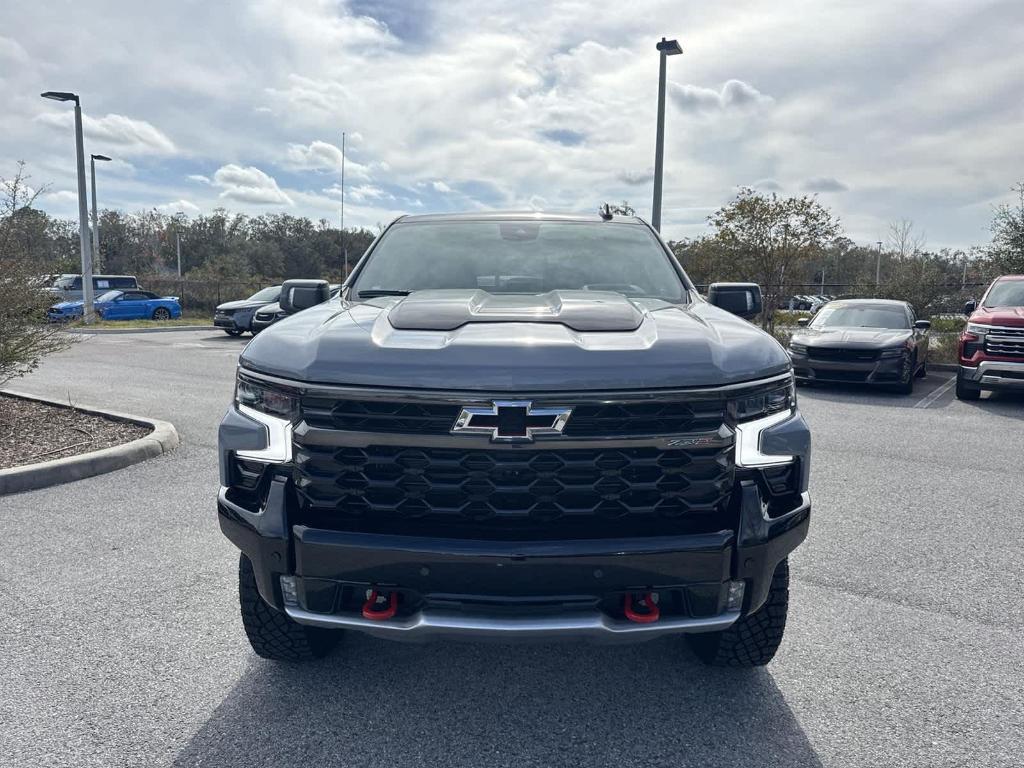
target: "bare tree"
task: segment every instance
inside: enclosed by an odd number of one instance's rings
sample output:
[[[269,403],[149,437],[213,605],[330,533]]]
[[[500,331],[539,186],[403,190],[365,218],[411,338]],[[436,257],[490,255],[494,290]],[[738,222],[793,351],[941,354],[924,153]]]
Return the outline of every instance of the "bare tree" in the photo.
[[[898,221],[891,222],[889,226],[888,244],[890,253],[894,255],[898,260],[902,261],[919,254],[923,251],[926,243],[925,233],[915,231],[915,226],[911,220],[903,219]]]
[[[52,300],[42,289],[45,276],[40,273],[40,266],[25,246],[27,229],[34,225],[33,203],[45,188],[33,190],[29,185],[23,162],[19,162],[14,177],[9,179],[0,177],[0,385],[35,368],[43,356],[67,346],[73,338],[45,322],[45,310]]]

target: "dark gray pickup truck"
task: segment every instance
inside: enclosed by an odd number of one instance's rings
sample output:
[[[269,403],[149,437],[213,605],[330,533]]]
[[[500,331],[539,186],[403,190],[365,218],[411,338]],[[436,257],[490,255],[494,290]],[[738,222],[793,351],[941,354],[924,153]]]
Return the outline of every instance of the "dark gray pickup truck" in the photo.
[[[790,360],[782,346],[742,318],[760,310],[760,291],[744,284],[714,286],[705,301],[652,227],[633,217],[487,213],[401,217],[373,242],[339,296],[330,301],[324,281],[289,281],[282,290],[281,307],[291,314],[256,337],[240,356],[235,398],[219,429],[221,530],[240,548],[240,599],[245,630],[257,654],[290,661],[329,653],[341,628],[407,640],[438,637],[568,638],[631,641],[685,633],[700,660],[716,665],[755,666],[771,660],[783,636],[788,604],[788,554],[807,536],[810,433],[796,406]]]

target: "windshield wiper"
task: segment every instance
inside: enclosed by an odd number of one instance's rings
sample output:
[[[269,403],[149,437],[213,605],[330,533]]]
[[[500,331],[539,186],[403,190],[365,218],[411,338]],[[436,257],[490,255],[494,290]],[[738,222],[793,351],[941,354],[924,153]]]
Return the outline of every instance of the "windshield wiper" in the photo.
[[[386,296],[407,296],[412,292],[408,290],[381,289],[373,289],[369,290],[359,291],[357,295],[360,298],[370,298]]]

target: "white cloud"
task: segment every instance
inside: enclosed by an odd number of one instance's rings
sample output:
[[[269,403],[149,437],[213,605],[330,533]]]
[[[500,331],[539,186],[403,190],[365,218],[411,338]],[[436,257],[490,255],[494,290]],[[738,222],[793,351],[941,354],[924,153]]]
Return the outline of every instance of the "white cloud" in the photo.
[[[47,201],[59,204],[77,204],[78,200],[78,193],[70,190],[57,190],[48,192],[41,195]]]
[[[626,170],[622,171],[617,175],[617,179],[628,186],[640,186],[652,183],[654,174],[653,168],[648,168],[644,170]]]
[[[191,216],[201,213],[201,209],[193,203],[184,199],[174,201],[155,206],[158,211],[171,215],[181,212]]]
[[[730,79],[719,90],[688,84],[669,83],[668,92],[671,99],[681,110],[689,112],[698,111],[714,111],[739,110],[771,103],[772,98],[762,93],[754,87],[740,80]]]
[[[802,186],[802,190],[813,192],[842,192],[850,190],[848,186],[834,177],[824,176],[817,176],[805,180]]]
[[[448,194],[453,191],[451,187],[443,181],[439,180],[436,180],[431,183],[431,186],[434,190],[443,194]]]
[[[251,166],[245,167],[234,164],[228,164],[215,171],[212,184],[222,190],[219,198],[260,205],[293,205],[291,198],[280,189],[275,179],[257,168]]]
[[[205,185],[209,185],[212,183],[210,178],[204,175],[200,174],[189,174],[186,178],[191,181],[201,184]]]
[[[102,148],[112,147],[112,154],[138,155],[142,154],[157,155],[173,154],[176,150],[174,143],[161,131],[146,121],[133,119],[122,115],[112,113],[98,119],[84,113],[82,121],[85,138],[99,143]],[[62,131],[73,130],[74,116],[70,110],[41,113],[37,118],[39,122]]]

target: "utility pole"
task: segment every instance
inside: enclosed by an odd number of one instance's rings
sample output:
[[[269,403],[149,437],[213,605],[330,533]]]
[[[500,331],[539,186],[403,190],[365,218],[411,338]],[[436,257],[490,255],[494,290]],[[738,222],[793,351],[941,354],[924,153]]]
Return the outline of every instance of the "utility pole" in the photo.
[[[180,231],[176,228],[176,243],[177,265],[177,272],[178,280],[181,281],[181,248]]]
[[[666,87],[667,67],[667,56],[682,54],[683,50],[676,40],[668,40],[664,38],[655,46],[659,53],[659,83],[657,115],[655,165],[654,170],[654,187],[652,209],[651,226],[660,233],[661,221],[663,175],[664,134]]]
[[[877,241],[876,275],[876,292],[880,285],[880,263],[882,251],[882,241]]]
[[[73,93],[48,91],[41,94],[43,98],[64,102],[73,100],[74,106],[78,193],[79,221],[83,300],[83,321],[88,324],[94,321],[94,304],[92,256],[88,219],[88,208],[84,156],[84,144],[82,126],[82,114],[79,95]]]
[[[344,266],[343,282],[347,280],[349,272],[349,267],[347,250],[347,246],[345,242],[344,217],[345,193],[345,174],[346,152],[346,132],[342,133],[342,157],[341,180],[341,244],[343,252]]]

